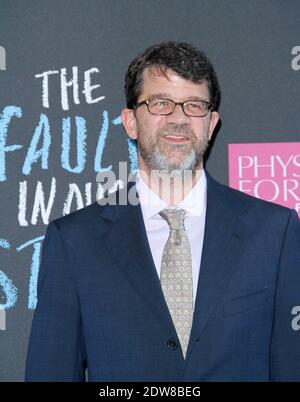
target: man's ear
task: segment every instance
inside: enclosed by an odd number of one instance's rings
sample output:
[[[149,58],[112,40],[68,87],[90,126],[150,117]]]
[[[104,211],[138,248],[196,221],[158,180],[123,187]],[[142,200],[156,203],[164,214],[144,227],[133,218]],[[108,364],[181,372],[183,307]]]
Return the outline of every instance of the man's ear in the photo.
[[[213,134],[215,128],[219,120],[219,113],[215,111],[211,112],[211,117],[209,125],[209,130],[208,132],[209,136],[209,140],[210,140]]]
[[[124,127],[127,133],[127,134],[131,139],[136,140],[137,138],[136,119],[135,115],[134,110],[126,108],[122,110],[121,115],[121,119]]]

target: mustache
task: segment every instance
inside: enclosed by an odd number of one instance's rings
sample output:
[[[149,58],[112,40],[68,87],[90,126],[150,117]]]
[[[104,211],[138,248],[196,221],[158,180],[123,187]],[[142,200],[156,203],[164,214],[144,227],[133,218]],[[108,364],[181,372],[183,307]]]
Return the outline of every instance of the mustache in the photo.
[[[165,135],[180,134],[185,135],[190,137],[194,136],[194,132],[185,125],[176,124],[172,124],[165,127],[158,132],[159,135]]]

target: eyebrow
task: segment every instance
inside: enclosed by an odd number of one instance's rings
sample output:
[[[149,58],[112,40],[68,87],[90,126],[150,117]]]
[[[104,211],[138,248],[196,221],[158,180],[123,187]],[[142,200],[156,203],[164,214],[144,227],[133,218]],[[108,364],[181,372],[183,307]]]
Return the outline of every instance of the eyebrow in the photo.
[[[164,98],[165,99],[171,99],[172,101],[172,96],[170,94],[166,93],[156,93],[151,95],[146,99],[151,100]],[[207,100],[197,96],[191,96],[187,98],[183,101],[194,100],[201,100],[206,102],[210,102]]]
[[[166,93],[158,93],[150,95],[147,99],[150,100],[164,98],[168,98],[168,99],[170,98],[170,94]]]

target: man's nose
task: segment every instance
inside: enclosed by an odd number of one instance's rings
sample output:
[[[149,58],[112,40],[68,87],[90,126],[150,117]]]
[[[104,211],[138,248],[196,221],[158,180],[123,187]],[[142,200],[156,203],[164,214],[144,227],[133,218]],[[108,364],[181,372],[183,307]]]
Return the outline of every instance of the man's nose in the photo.
[[[177,104],[172,114],[165,116],[169,119],[168,120],[169,123],[186,124],[190,122],[190,117],[188,116],[184,113],[182,105],[178,104]]]

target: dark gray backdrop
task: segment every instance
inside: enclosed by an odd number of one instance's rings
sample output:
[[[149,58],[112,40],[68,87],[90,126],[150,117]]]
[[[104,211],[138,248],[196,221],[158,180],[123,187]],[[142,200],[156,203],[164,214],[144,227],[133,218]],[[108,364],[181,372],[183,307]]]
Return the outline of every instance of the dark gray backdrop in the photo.
[[[0,114],[8,106],[16,106],[23,116],[12,118],[7,131],[6,145],[19,144],[23,147],[5,154],[5,179],[1,180],[0,273],[0,304],[7,304],[7,292],[18,297],[12,300],[12,307],[5,310],[5,329],[0,329],[0,381],[23,381],[24,363],[33,310],[28,307],[28,298],[34,294],[34,289],[29,290],[30,273],[34,249],[33,245],[21,248],[26,242],[44,235],[46,226],[39,214],[36,225],[30,222],[37,183],[42,183],[47,202],[52,178],[56,178],[56,193],[49,220],[62,216],[69,183],[76,183],[84,195],[85,183],[90,183],[94,200],[96,176],[94,162],[99,133],[102,127],[103,151],[100,161],[102,169],[129,159],[127,138],[120,125],[112,123],[124,106],[123,81],[124,73],[130,60],[148,45],[165,40],[188,41],[207,52],[218,73],[222,91],[221,114],[222,124],[207,163],[207,168],[215,178],[224,183],[228,182],[228,143],[299,141],[299,100],[300,66],[291,50],[300,44],[300,29],[299,25],[300,3],[296,0],[191,0],[187,1],[177,0],[47,0],[0,0],[0,45],[6,50],[6,70],[0,71]],[[42,81],[34,75],[47,71],[65,68],[70,79],[72,66],[78,66],[80,91],[83,89],[83,72],[96,67],[101,72],[92,76],[93,84],[102,84],[94,93],[94,97],[104,95],[106,99],[94,104],[87,104],[82,92],[79,97],[81,104],[74,104],[70,95],[70,110],[61,110],[59,75],[53,75],[49,80],[49,109],[42,107]],[[80,173],[69,172],[61,164],[62,140],[62,119],[71,117],[71,168],[76,166],[76,142],[75,115],[85,119],[87,131],[85,167]],[[41,157],[36,160],[29,175],[23,172],[24,161],[42,112],[49,121],[51,140],[47,164],[42,168]],[[20,182],[27,184],[27,226],[23,226],[18,217]],[[109,121],[106,139],[103,139],[103,115],[105,111]],[[39,251],[37,242],[35,260]],[[74,200],[72,210],[77,208]],[[3,153],[0,147],[3,168]]]

